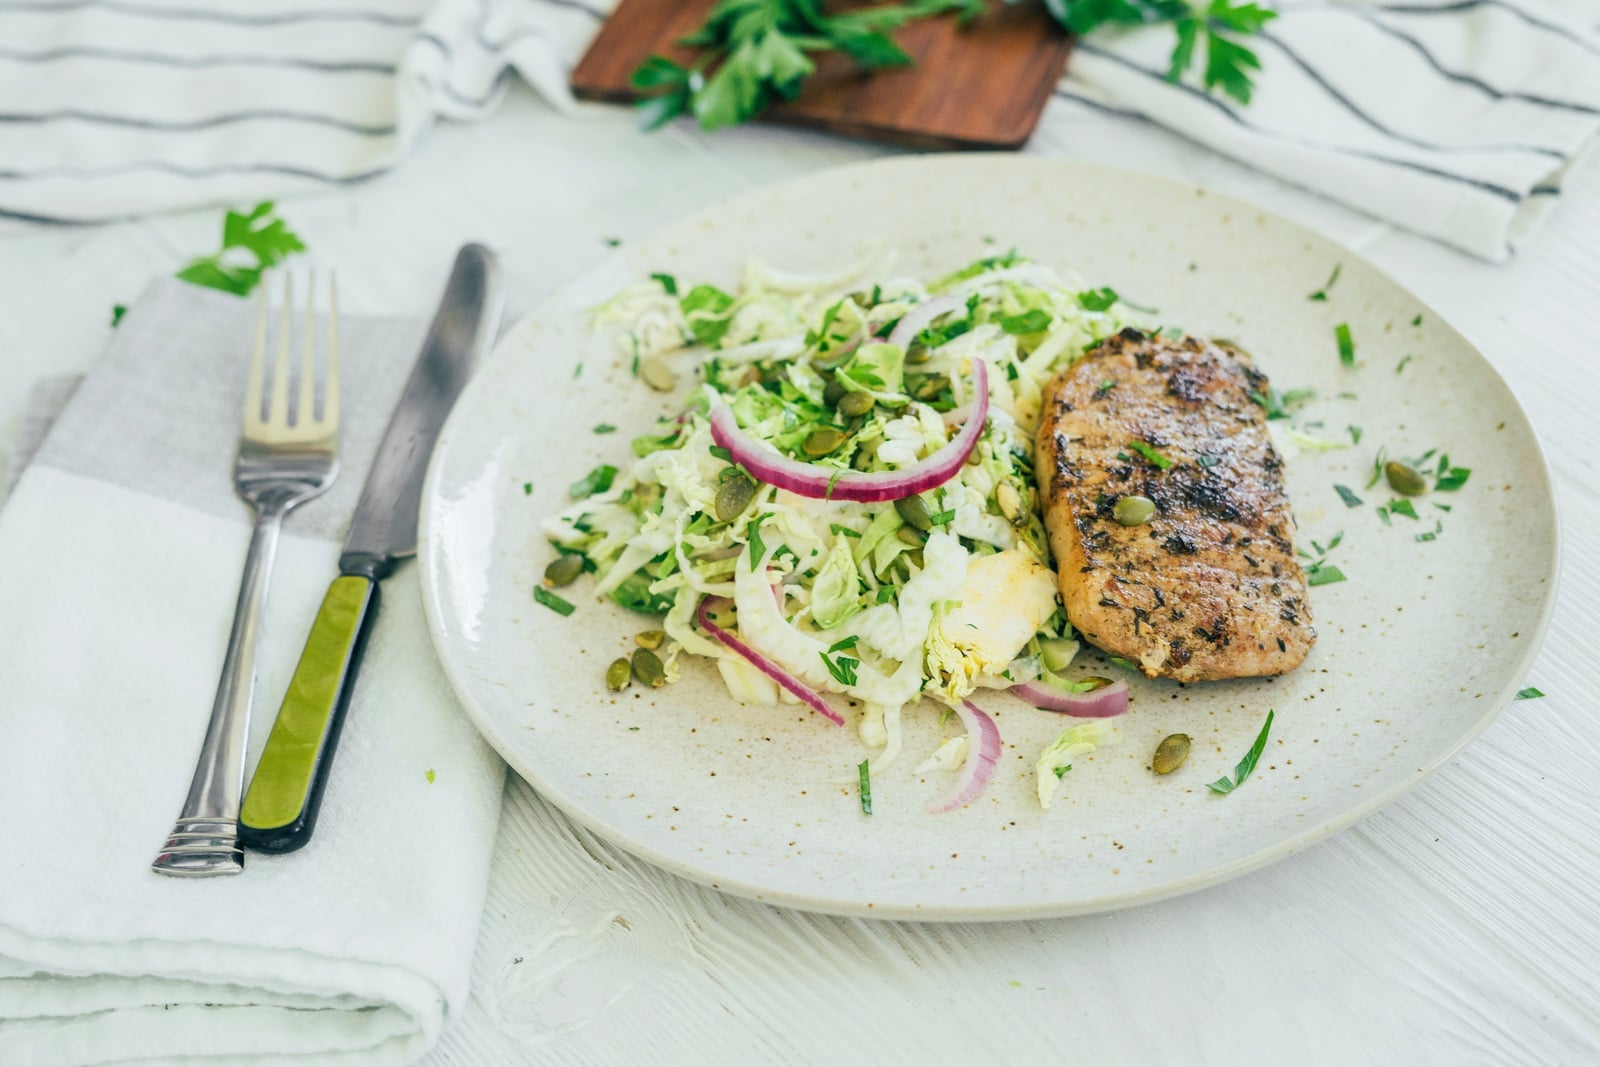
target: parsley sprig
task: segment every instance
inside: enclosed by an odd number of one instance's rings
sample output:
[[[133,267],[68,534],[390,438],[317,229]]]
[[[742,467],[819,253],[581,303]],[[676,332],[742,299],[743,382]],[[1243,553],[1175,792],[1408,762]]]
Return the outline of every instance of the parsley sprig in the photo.
[[[1228,0],[1045,0],[1047,8],[1071,32],[1081,37],[1105,26],[1172,25],[1177,38],[1168,63],[1167,80],[1175,83],[1193,66],[1200,42],[1206,46],[1201,80],[1208,91],[1217,89],[1248,106],[1254,90],[1251,72],[1261,69],[1256,53],[1234,39],[1256,34],[1278,14],[1252,3]]]
[[[678,116],[690,114],[707,130],[740,124],[776,103],[795,99],[815,67],[815,54],[840,51],[865,71],[911,65],[912,59],[891,36],[908,22],[954,13],[964,26],[983,13],[991,0],[905,0],[827,12],[822,0],[719,0],[700,28],[679,41],[700,51],[689,67],[661,55],[649,55],[632,74],[629,84],[643,95],[640,120],[646,129],[655,129]],[[1200,78],[1208,91],[1217,89],[1247,105],[1254,89],[1251,73],[1261,68],[1257,56],[1236,39],[1255,34],[1277,14],[1247,0],[1045,0],[1050,13],[1069,31],[1081,37],[1106,26],[1172,25],[1176,37],[1166,76],[1175,83],[1194,65],[1202,41],[1205,55]]]
[[[286,221],[274,216],[275,204],[271,200],[258,203],[247,215],[229,210],[225,215],[221,247],[217,252],[194,259],[176,274],[178,278],[189,283],[244,296],[253,291],[266,271],[294,253],[304,251],[305,247],[299,236],[290,230]]]

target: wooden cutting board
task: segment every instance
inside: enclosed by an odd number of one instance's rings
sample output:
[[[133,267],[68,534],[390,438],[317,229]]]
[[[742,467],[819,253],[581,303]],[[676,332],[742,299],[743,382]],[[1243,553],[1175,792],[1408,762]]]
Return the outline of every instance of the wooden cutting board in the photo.
[[[1067,60],[1071,40],[1038,1],[995,4],[964,29],[951,16],[919,20],[896,33],[896,41],[915,59],[915,66],[863,73],[841,54],[816,55],[817,68],[797,100],[767,110],[765,120],[834,131],[848,136],[924,148],[1018,148],[1028,140]],[[603,26],[571,77],[572,90],[581,99],[623,102],[638,99],[627,80],[640,61],[654,52],[687,64],[695,53],[675,42],[701,25],[714,0],[622,0]]]

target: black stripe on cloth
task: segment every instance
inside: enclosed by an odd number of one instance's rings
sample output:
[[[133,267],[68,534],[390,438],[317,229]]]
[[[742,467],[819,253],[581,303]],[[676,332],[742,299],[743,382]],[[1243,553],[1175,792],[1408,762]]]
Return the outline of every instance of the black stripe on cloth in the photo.
[[[1513,100],[1539,106],[1588,114],[1600,114],[1600,109],[1583,104],[1513,91],[1501,90],[1476,77],[1446,68],[1419,40],[1358,8],[1340,4],[1329,4],[1320,9],[1359,18],[1387,35],[1406,44],[1419,54],[1436,72],[1449,80],[1476,88],[1488,97],[1498,100]]]
[[[75,109],[62,109],[57,111],[37,113],[0,113],[0,123],[25,124],[41,124],[60,121],[78,121],[102,125],[170,132],[186,132],[208,129],[245,121],[282,121],[324,126],[358,135],[378,137],[391,136],[397,131],[394,125],[369,125],[316,113],[266,109],[231,113],[190,120],[157,120],[80,111]]]
[[[1486,153],[1509,152],[1540,155],[1563,160],[1568,154],[1558,149],[1527,145],[1448,146],[1422,140],[1402,133],[1385,124],[1360,107],[1279,37],[1265,30],[1256,33],[1256,38],[1272,45],[1317,84],[1330,97],[1351,114],[1373,129],[1396,141],[1418,148],[1441,153]]]
[[[21,181],[56,178],[77,179],[93,179],[111,177],[137,171],[158,171],[184,178],[205,178],[238,174],[266,174],[305,179],[327,184],[355,184],[369,180],[385,172],[389,168],[380,168],[343,176],[330,174],[292,164],[256,163],[191,166],[160,160],[144,160],[100,167],[59,166],[26,171],[0,168],[0,180]]]
[[[1358,149],[1312,141],[1264,128],[1252,123],[1209,94],[1186,84],[1167,82],[1164,71],[1152,71],[1122,57],[1079,40],[1074,46],[1081,51],[1110,61],[1190,95],[1217,110],[1237,125],[1265,139],[1295,145],[1299,147],[1358,158],[1394,166],[1475,188],[1515,203],[1521,202],[1523,195],[1511,188],[1413,161]]]
[[[1577,35],[1569,27],[1542,19],[1515,5],[1499,0],[1455,0],[1455,2],[1440,4],[1371,4],[1369,9],[1386,13],[1416,15],[1455,14],[1484,7],[1493,7],[1510,12],[1528,24],[1559,36],[1585,50],[1600,55],[1600,46]]]
[[[46,63],[75,58],[89,58],[183,68],[201,68],[219,66],[257,66],[331,73],[368,73],[392,77],[397,68],[392,64],[351,60],[320,60],[245,54],[223,54],[204,56],[187,56],[86,46],[65,47],[36,52],[25,52],[0,46],[0,60],[30,63]]]
[[[437,86],[444,94],[459,104],[474,109],[487,108],[496,95],[503,91],[505,82],[510,75],[509,69],[503,67],[497,74],[493,83],[487,93],[478,98],[468,97],[450,84],[448,69],[444,78]],[[447,42],[431,32],[418,33],[415,40],[428,43],[437,48],[448,66],[453,57],[453,50]],[[427,83],[431,88],[434,84],[430,79]]]
[[[1054,96],[1084,105],[1095,111],[1118,117],[1141,121],[1148,124],[1154,122],[1147,116],[1134,110],[1117,107],[1070,91],[1058,86],[1053,92]]]
[[[400,27],[414,27],[421,20],[379,11],[369,11],[358,9],[325,9],[315,8],[294,12],[254,14],[218,11],[205,8],[171,8],[138,3],[127,0],[66,0],[59,2],[44,0],[8,0],[0,9],[0,14],[19,11],[51,13],[94,8],[141,17],[254,25],[278,25],[311,21],[353,21]]]
[[[1529,192],[1529,196],[1544,196],[1557,197],[1561,195],[1561,189],[1557,186],[1540,185],[1532,188]]]

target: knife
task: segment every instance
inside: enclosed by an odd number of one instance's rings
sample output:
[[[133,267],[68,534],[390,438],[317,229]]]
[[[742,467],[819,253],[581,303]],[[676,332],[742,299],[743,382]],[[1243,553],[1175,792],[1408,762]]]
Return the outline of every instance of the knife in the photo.
[[[340,576],[334,579],[320,607],[243,802],[239,826],[241,844],[262,852],[289,852],[304,846],[311,837],[363,651],[379,606],[379,584],[403,558],[415,555],[421,492],[428,461],[441,428],[478,355],[494,336],[502,306],[497,263],[492,251],[470,243],[460,248],[439,306],[370,471],[339,560]]]

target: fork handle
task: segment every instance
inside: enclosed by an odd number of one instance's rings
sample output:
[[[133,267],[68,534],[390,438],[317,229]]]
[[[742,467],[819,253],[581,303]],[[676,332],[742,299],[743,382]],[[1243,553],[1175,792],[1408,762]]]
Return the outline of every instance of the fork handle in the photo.
[[[243,845],[262,852],[289,852],[304,846],[312,835],[335,750],[367,639],[379,604],[378,583],[369,576],[346,574],[334,580],[325,596],[246,794],[241,815],[240,836]]]
[[[182,876],[209,876],[241,872],[244,860],[238,839],[238,824],[259,624],[286,507],[270,506],[258,511],[244,568],[231,633],[208,727],[185,803],[170,835],[151,866],[159,873]]]

